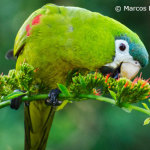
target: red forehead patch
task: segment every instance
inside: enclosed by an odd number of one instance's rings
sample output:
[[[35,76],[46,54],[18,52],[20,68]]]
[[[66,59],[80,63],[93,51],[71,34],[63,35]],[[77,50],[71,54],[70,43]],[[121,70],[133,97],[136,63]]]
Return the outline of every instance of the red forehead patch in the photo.
[[[43,15],[39,14],[41,15],[38,15],[35,17],[34,18],[32,21],[32,25],[36,25],[40,23],[40,17]],[[29,23],[26,27],[26,30],[27,34],[25,35],[30,36],[31,33],[30,32],[31,28]]]
[[[37,16],[33,19],[32,24],[32,25],[36,25],[40,23],[40,18],[42,15],[41,14]]]
[[[30,36],[30,32],[31,28],[29,24],[26,26],[27,36]]]

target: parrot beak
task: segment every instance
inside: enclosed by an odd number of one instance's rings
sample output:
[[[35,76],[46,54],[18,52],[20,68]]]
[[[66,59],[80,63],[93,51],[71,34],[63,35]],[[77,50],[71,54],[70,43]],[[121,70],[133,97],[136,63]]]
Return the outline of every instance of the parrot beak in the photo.
[[[109,75],[115,79],[118,79],[120,77],[124,77],[130,79],[130,80],[134,78],[137,74],[141,68],[141,65],[136,61],[129,61],[131,62],[122,62],[117,68],[113,68],[113,67],[107,64],[108,65],[103,66],[99,69],[102,74],[104,75],[111,74]],[[138,63],[136,64],[135,62],[136,62]]]
[[[133,64],[135,63],[128,62],[124,62],[121,64],[120,73],[120,77],[125,77],[129,79],[133,79],[137,74],[141,68],[141,66],[139,65]]]
[[[115,79],[118,79],[120,76],[120,70],[121,64],[120,66],[114,69],[113,67],[107,66],[103,66],[100,68],[99,69],[99,70],[104,76],[108,74],[110,74],[111,77]]]

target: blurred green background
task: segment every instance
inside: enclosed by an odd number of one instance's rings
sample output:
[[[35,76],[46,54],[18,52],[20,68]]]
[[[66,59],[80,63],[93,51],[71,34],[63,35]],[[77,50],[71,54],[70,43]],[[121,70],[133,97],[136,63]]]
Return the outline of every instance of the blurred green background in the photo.
[[[150,125],[146,126],[143,126],[143,121],[147,116],[138,112],[127,113],[116,107],[103,103],[91,101],[92,102],[83,102],[70,104],[61,111],[56,113],[56,114],[47,146],[47,150],[78,150],[76,149],[85,150],[136,150],[150,150]],[[149,0],[110,0],[31,0],[0,0],[0,72],[7,73],[9,69],[15,68],[15,61],[9,61],[5,59],[5,53],[13,47],[15,37],[18,30],[27,17],[35,10],[47,3],[54,3],[59,5],[63,5],[83,7],[92,11],[95,11],[111,17],[121,22],[137,33],[141,38],[149,51],[150,49],[150,12],[115,12],[115,6],[146,6],[150,5]],[[9,108],[4,108],[0,110],[0,150],[22,150],[24,146],[24,127],[23,106],[17,111],[12,110]],[[149,78],[150,70],[149,71],[150,65],[143,70],[143,78]]]

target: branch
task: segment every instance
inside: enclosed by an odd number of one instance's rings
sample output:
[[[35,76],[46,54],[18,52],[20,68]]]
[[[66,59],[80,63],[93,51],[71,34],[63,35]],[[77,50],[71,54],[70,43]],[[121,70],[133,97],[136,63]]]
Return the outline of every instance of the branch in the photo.
[[[73,101],[77,101],[90,100],[94,100],[101,101],[115,105],[116,105],[116,101],[110,98],[107,98],[102,96],[92,95],[88,95],[82,94],[78,96],[78,98],[72,96],[72,95],[68,97],[66,95],[60,94],[59,97],[61,101],[62,99],[62,101],[67,99],[67,100],[72,102]],[[22,102],[28,101],[43,100],[44,100],[48,98],[48,94],[39,94],[41,95],[25,96],[21,98]],[[147,110],[143,108],[133,105],[125,103],[124,104],[123,102],[122,107],[132,110],[135,110],[146,114],[149,115],[150,115],[150,110]],[[2,108],[10,105],[11,100],[7,100],[0,103],[0,108]]]
[[[64,100],[73,101],[94,100],[103,101],[120,107],[128,111],[134,110],[150,115],[150,110],[147,104],[143,103],[144,108],[133,105],[131,104],[135,103],[140,102],[150,97],[150,89],[149,80],[144,80],[140,77],[135,78],[133,81],[123,78],[116,80],[110,77],[110,75],[104,76],[98,72],[92,73],[81,74],[76,72],[75,74],[71,74],[72,79],[68,81],[67,80],[68,86],[63,85],[58,83],[58,87],[61,91],[61,94],[59,96],[59,100],[64,101]],[[35,80],[35,75],[38,70],[26,63],[24,63],[20,66],[20,70],[10,70],[8,75],[0,75],[0,93],[1,97],[0,104],[0,108],[6,107],[11,104],[11,99],[16,98],[19,96],[23,96],[21,100],[22,102],[27,101],[40,100],[44,100],[48,98],[48,94],[39,94],[41,93],[45,93],[50,89],[45,89],[46,86],[40,81]],[[19,89],[27,93],[19,92],[12,92],[16,89]],[[150,123],[150,118],[147,118],[144,123],[145,124]],[[106,97],[113,97],[109,98]]]

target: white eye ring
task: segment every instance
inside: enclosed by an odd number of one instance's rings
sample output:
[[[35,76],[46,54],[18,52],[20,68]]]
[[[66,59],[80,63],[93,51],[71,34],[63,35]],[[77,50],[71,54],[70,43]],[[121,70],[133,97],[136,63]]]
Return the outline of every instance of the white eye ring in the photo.
[[[117,52],[121,53],[129,52],[129,45],[127,41],[123,40],[116,40],[115,42],[115,46],[116,52],[119,51]]]

